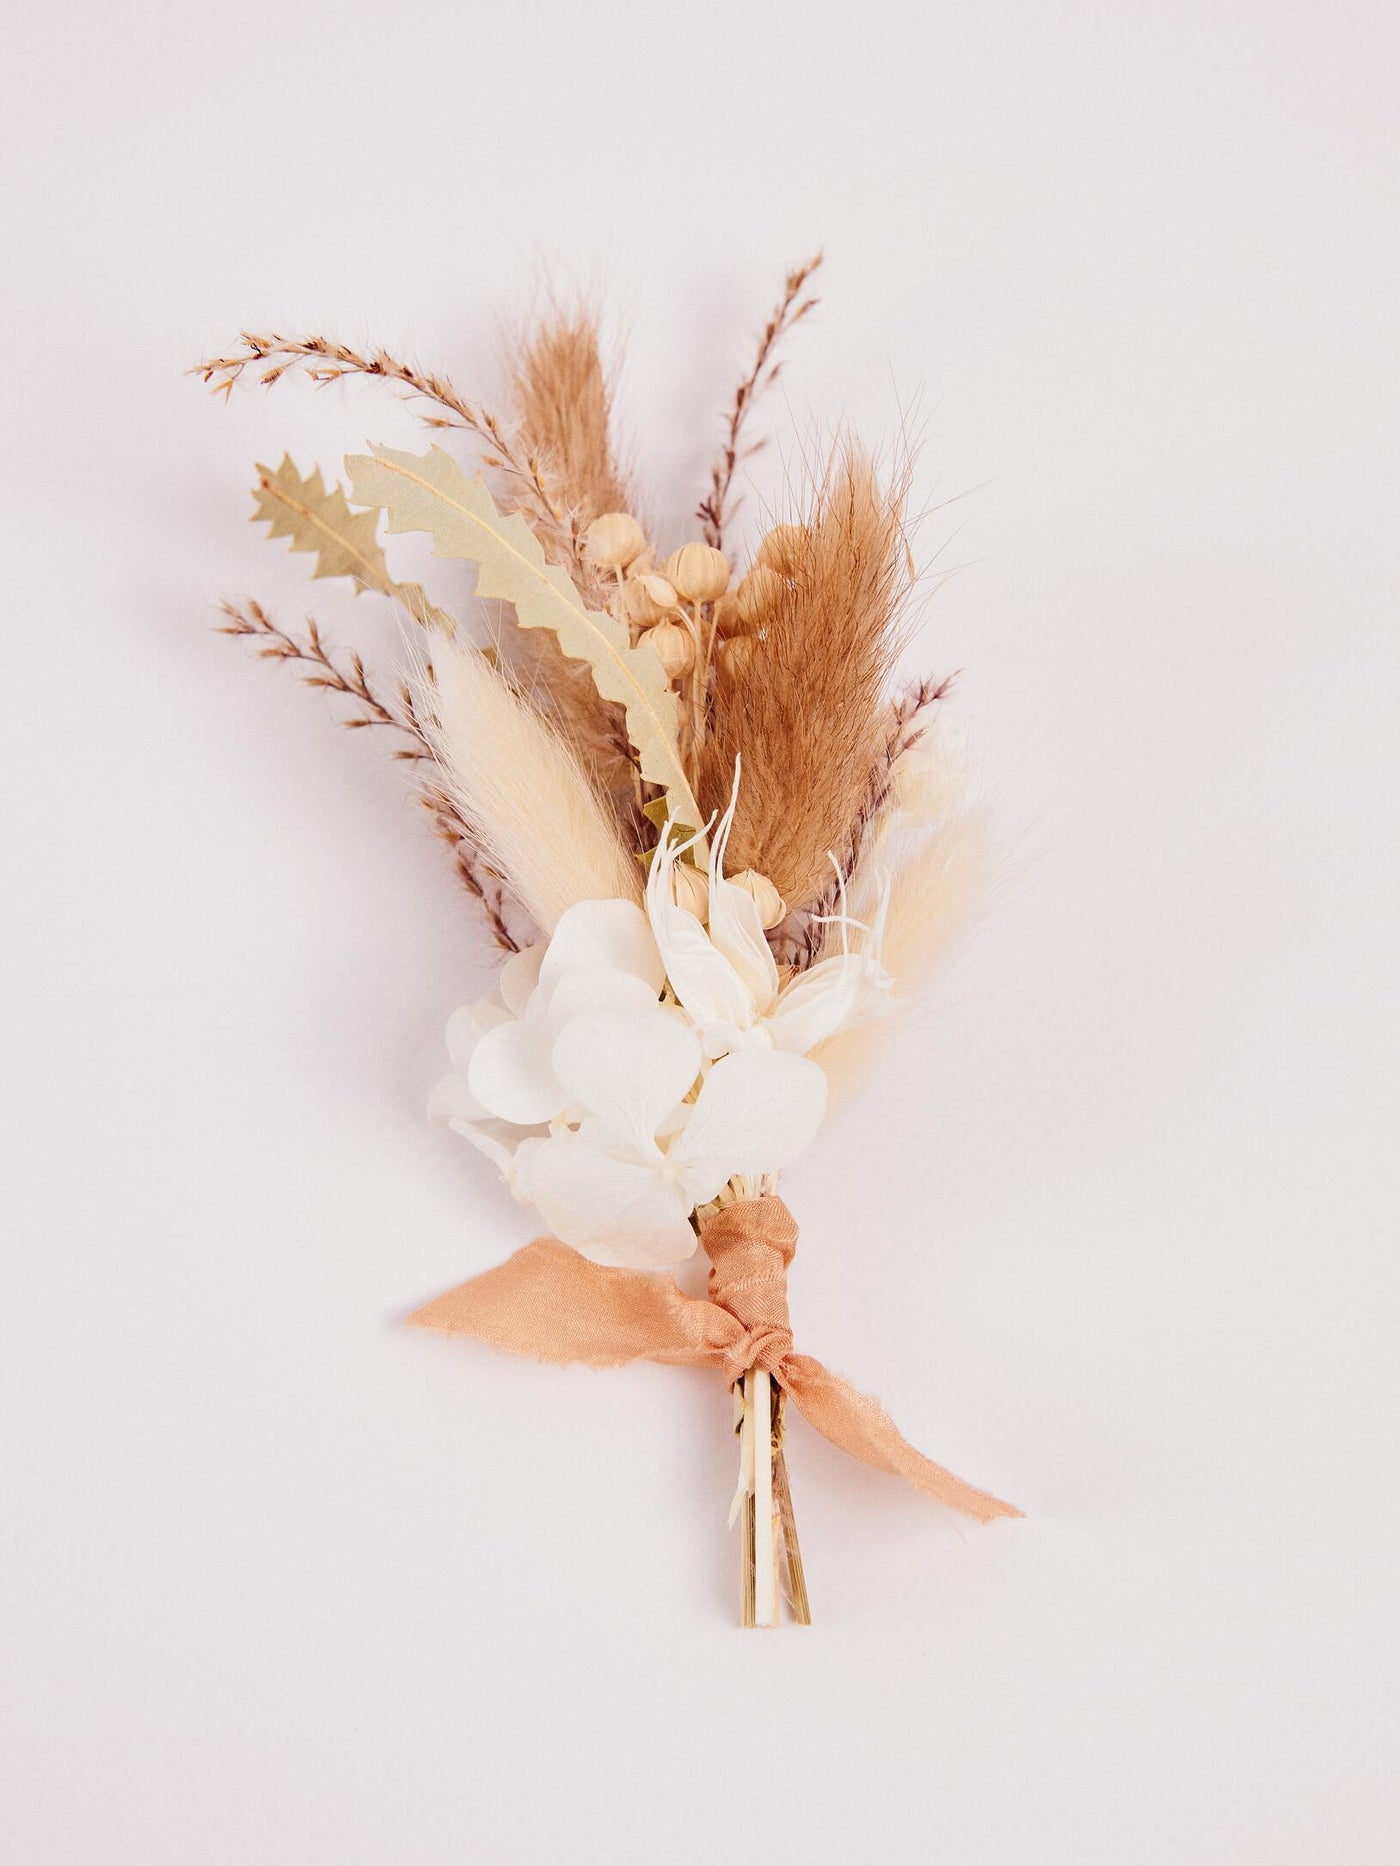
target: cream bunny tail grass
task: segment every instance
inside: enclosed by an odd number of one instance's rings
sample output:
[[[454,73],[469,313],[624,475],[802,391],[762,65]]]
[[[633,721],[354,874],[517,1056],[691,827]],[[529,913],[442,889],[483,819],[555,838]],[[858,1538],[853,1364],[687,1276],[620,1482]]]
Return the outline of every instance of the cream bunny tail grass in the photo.
[[[524,701],[479,651],[456,642],[434,646],[435,689],[424,700],[423,711],[434,716],[430,738],[453,802],[521,905],[547,933],[575,902],[593,899],[642,899],[642,870],[625,848],[616,820],[575,755],[555,730]]]
[[[893,876],[881,958],[893,978],[898,1010],[882,1019],[838,1033],[811,1052],[828,1076],[830,1108],[843,1106],[860,1088],[924,989],[963,928],[983,890],[988,865],[989,839],[984,818],[967,814],[935,832]]]

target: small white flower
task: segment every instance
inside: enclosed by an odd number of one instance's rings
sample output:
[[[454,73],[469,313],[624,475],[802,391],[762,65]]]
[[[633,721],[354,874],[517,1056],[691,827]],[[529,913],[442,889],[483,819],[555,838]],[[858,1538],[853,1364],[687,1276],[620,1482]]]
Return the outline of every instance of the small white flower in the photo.
[[[843,952],[784,982],[771,954],[753,897],[724,878],[723,861],[735,808],[732,800],[710,851],[708,925],[674,901],[671,871],[686,847],[665,831],[647,879],[647,912],[622,900],[581,902],[562,915],[548,944],[514,955],[502,970],[499,997],[455,1012],[446,1032],[454,1071],[435,1089],[429,1112],[493,1157],[518,1197],[536,1204],[557,1236],[598,1262],[661,1268],[691,1255],[697,1242],[691,1216],[737,1175],[760,1177],[782,1171],[811,1143],[825,1112],[826,1078],[805,1053],[835,1031],[885,1013],[891,983],[879,963],[882,908],[855,953],[848,949],[851,922],[841,915]]]
[[[556,1044],[555,1065],[575,1100],[589,1112],[576,1130],[524,1142],[515,1156],[516,1184],[561,1238],[598,1262],[660,1268],[691,1256],[698,1240],[689,1219],[696,1208],[714,1198],[734,1175],[779,1172],[811,1144],[825,1112],[826,1078],[818,1066],[805,1059],[756,1049],[725,1057],[710,1068],[692,1106],[680,1101],[701,1069],[698,1038],[681,1019],[658,1012],[606,1014],[574,1020]]]
[[[718,1055],[756,1043],[802,1056],[838,1031],[885,1016],[892,1007],[891,982],[879,959],[886,901],[883,893],[859,951],[853,953],[846,942],[853,923],[837,915],[842,932],[842,952],[783,982],[765,936],[758,907],[751,895],[724,877],[723,862],[737,802],[737,775],[734,796],[716,831],[710,854],[708,930],[673,902],[669,871],[688,845],[675,842],[668,826],[653,861],[647,883],[647,910],[672,990],[699,1030],[707,1055]]]
[[[551,1066],[555,1041],[571,1019],[586,1011],[656,1008],[665,973],[643,915],[635,905],[622,900],[578,903],[561,917],[550,945],[515,956],[504,970],[519,966],[517,978],[502,978],[503,997],[509,986],[518,1006],[514,1020],[504,1020],[485,1032],[470,1053],[467,1083],[474,1097],[499,1118],[526,1125],[554,1120],[564,1112],[568,1099]]]
[[[553,1041],[578,1011],[615,1007],[655,1008],[665,975],[644,915],[634,904],[618,900],[578,903],[561,917],[551,941],[512,955],[501,971],[499,997],[457,1010],[447,1022],[447,1047],[455,1072],[438,1083],[429,1102],[429,1118],[464,1135],[496,1161],[509,1180],[514,1143],[535,1134],[563,1113],[566,1098],[552,1071]]]

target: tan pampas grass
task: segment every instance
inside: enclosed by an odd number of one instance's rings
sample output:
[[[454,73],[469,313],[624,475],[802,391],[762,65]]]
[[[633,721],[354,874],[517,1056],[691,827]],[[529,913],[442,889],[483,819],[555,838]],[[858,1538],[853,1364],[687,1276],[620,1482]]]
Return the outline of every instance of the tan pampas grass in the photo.
[[[522,347],[514,369],[513,390],[519,417],[519,436],[540,467],[559,503],[578,515],[584,525],[602,513],[632,509],[630,492],[616,459],[611,434],[611,398],[599,348],[597,322],[582,310],[553,316],[540,325]]]
[[[985,820],[979,815],[965,815],[939,829],[898,869],[893,878],[882,951],[883,962],[895,981],[896,1013],[872,1023],[841,1032],[810,1052],[828,1076],[831,1107],[841,1106],[856,1093],[949,952],[981,894],[986,878],[989,842]]]
[[[534,462],[560,522],[551,528],[535,527],[547,556],[567,570],[592,608],[606,609],[613,590],[581,551],[582,534],[593,519],[605,512],[629,509],[631,495],[616,457],[611,436],[611,397],[599,346],[597,323],[585,310],[546,318],[521,345],[511,369],[519,444]],[[620,802],[636,790],[621,711],[600,698],[586,665],[565,658],[551,630],[510,631],[502,646],[520,683],[531,691],[605,790]]]
[[[479,845],[524,908],[545,932],[550,932],[566,909],[582,899],[642,899],[642,873],[625,847],[615,816],[600,796],[580,762],[555,729],[532,709],[479,651],[454,642],[434,647],[434,691],[420,705],[420,713],[433,712],[430,739],[444,774],[444,788]]]
[[[700,760],[698,795],[704,810],[723,808],[733,783],[736,757],[742,754],[744,778],[731,843],[732,865],[765,873],[791,907],[803,907],[823,892],[831,877],[831,856],[848,866],[886,737],[883,696],[899,645],[899,617],[911,580],[902,520],[903,483],[883,488],[869,457],[849,441],[836,454],[803,525],[780,529],[770,562],[756,575],[763,598],[739,656],[730,651],[719,657],[712,713]]]

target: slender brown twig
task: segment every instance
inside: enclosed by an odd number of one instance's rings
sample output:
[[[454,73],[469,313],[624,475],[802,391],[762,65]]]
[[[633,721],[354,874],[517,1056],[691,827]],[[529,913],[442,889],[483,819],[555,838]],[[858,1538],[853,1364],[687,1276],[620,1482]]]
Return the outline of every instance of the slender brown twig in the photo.
[[[436,763],[429,734],[411,684],[402,681],[392,702],[374,690],[358,652],[348,655],[349,671],[337,664],[322,638],[315,618],[308,618],[306,635],[298,637],[281,628],[260,604],[250,599],[245,604],[221,603],[219,633],[257,641],[257,655],[292,667],[303,683],[347,698],[356,710],[339,722],[348,729],[385,726],[409,739],[408,746],[396,746],[391,756],[400,761]],[[430,815],[435,832],[451,847],[458,878],[480,905],[492,940],[507,953],[520,950],[505,918],[504,886],[489,870],[469,828],[450,797],[431,781],[424,783],[420,799]]]
[[[499,877],[490,869],[450,797],[436,786],[425,785],[419,801],[428,812],[434,833],[451,848],[459,879],[479,904],[489,932],[495,944],[507,953],[519,952],[521,946],[510,929],[505,914],[505,892]]]
[[[258,377],[262,386],[271,386],[291,369],[302,367],[311,380],[322,384],[356,374],[397,382],[407,390],[409,398],[430,401],[453,417],[423,416],[428,426],[466,428],[495,443],[497,425],[493,417],[467,403],[445,378],[419,369],[378,349],[367,355],[318,335],[299,337],[276,333],[261,334],[241,331],[240,348],[228,357],[207,359],[192,368],[215,394],[228,395],[247,370],[267,365]]]
[[[239,349],[225,357],[207,359],[191,369],[214,393],[228,396],[248,371],[254,371],[261,386],[270,387],[290,370],[300,369],[318,386],[355,375],[383,380],[403,387],[409,399],[425,401],[444,412],[420,416],[429,428],[466,430],[488,445],[483,464],[504,474],[518,503],[529,508],[541,522],[567,539],[571,536],[569,517],[552,496],[536,456],[517,447],[496,415],[465,400],[445,377],[419,369],[379,348],[366,354],[320,335],[298,336],[241,332]]]
[[[847,877],[854,869],[879,818],[890,799],[896,767],[902,758],[925,738],[933,708],[947,696],[957,678],[956,673],[936,682],[926,676],[910,683],[890,701],[888,730],[870,779],[869,789],[853,830],[851,843],[842,866]],[[823,921],[837,909],[839,893],[834,876],[831,883],[813,904],[788,918],[775,933],[772,941],[781,959],[799,971],[807,970],[825,952],[827,929]]]
[[[753,366],[737,388],[726,422],[725,441],[712,471],[710,491],[697,508],[707,543],[722,550],[725,520],[731,515],[727,508],[733,480],[739,460],[756,452],[762,443],[741,449],[744,426],[753,404],[778,375],[783,364],[772,359],[779,343],[820,301],[814,296],[802,297],[804,288],[823,261],[820,252],[787,275],[783,296],[762,332]]]
[[[323,641],[316,620],[308,618],[306,636],[296,637],[279,626],[258,602],[250,600],[243,604],[221,602],[219,632],[236,637],[257,639],[259,657],[294,665],[303,684],[345,696],[358,709],[339,722],[348,729],[384,726],[403,734],[412,745],[395,747],[392,757],[409,762],[432,758],[432,750],[410,686],[402,682],[393,703],[382,699],[371,686],[360,654],[349,654],[349,672],[337,665]]]

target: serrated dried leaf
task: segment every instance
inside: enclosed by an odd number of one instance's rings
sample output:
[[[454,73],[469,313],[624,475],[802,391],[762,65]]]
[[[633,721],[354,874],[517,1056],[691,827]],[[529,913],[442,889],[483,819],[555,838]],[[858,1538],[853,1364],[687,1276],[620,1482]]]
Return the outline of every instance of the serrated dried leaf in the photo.
[[[325,486],[319,466],[303,479],[289,455],[275,471],[259,464],[254,497],[257,508],[254,521],[269,524],[269,538],[288,537],[293,551],[316,556],[313,578],[347,576],[360,588],[369,588],[400,601],[422,623],[453,634],[453,619],[430,602],[420,585],[395,583],[377,541],[377,517],[369,512],[352,512],[340,485]]]
[[[511,602],[522,628],[547,628],[555,634],[565,655],[587,663],[600,696],[621,705],[642,776],[666,791],[674,816],[690,824],[702,820],[679,753],[677,702],[655,650],[644,640],[633,648],[625,625],[605,612],[590,610],[563,569],[548,563],[539,543],[520,514],[501,515],[480,476],[469,479],[454,458],[435,446],[425,456],[378,446],[372,455],[351,457],[346,463],[355,503],[385,509],[391,532],[426,531],[433,537],[435,553],[476,563],[478,596]]]

